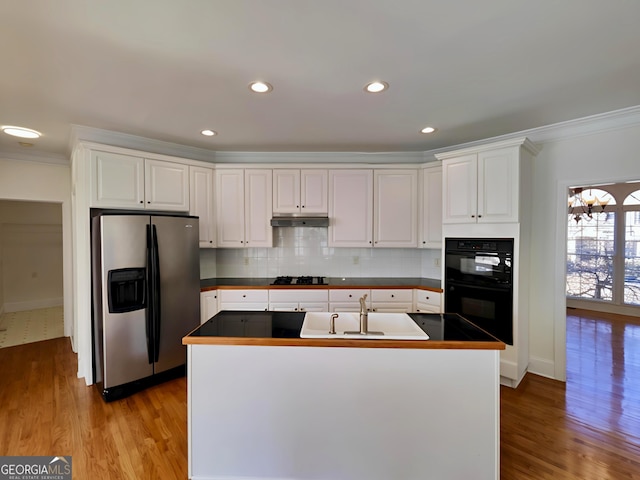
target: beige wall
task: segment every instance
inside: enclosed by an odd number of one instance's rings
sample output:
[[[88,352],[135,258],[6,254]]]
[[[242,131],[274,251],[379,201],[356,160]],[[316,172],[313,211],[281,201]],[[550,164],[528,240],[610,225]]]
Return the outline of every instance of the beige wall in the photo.
[[[0,287],[2,291],[0,298],[6,312],[39,308],[63,304],[62,208],[60,203],[51,203],[0,200],[0,265],[2,265]]]

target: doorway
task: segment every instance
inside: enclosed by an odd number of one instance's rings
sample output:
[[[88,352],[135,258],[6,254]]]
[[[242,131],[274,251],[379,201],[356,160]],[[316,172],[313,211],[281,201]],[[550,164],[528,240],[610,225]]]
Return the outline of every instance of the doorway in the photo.
[[[63,279],[62,204],[50,202],[0,200],[0,348],[64,336]]]

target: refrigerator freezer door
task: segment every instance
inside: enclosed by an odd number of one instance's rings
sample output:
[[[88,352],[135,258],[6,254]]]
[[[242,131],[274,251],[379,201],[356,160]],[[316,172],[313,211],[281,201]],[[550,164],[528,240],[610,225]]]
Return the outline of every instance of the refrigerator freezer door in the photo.
[[[153,374],[153,365],[149,361],[147,342],[146,308],[118,313],[110,312],[108,301],[102,301],[103,329],[103,381],[105,389],[140,379]],[[147,257],[146,255],[148,216],[109,215],[100,217],[101,245],[101,257],[102,299],[109,299],[109,272],[121,269],[135,269],[146,268]]]
[[[155,366],[155,374],[186,364],[186,347],[182,345],[182,338],[199,325],[199,294],[200,289],[199,268],[199,226],[197,218],[189,217],[151,216],[151,224],[157,234],[157,242],[159,265],[160,305],[160,315],[159,338],[156,339],[159,349]]]

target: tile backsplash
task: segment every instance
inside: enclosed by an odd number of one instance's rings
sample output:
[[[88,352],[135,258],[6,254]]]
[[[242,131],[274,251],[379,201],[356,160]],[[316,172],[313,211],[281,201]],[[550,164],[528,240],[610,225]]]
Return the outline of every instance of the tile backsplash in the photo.
[[[436,265],[441,258],[441,251],[428,249],[364,248],[328,248],[327,227],[281,227],[274,229],[273,248],[200,249],[201,278],[218,278],[251,277],[269,278],[286,275],[295,276],[304,275],[334,277],[418,277],[441,278],[441,267]]]

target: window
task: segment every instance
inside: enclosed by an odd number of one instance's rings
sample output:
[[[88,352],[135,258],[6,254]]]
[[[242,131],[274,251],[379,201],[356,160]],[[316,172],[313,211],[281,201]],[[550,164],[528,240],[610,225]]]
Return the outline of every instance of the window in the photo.
[[[569,202],[567,260],[567,280],[566,293],[569,297],[586,299],[622,305],[633,305],[640,306],[640,191],[637,184],[626,183],[597,187],[577,187],[569,190]]]
[[[570,210],[569,214],[568,235],[567,296],[613,301],[613,286],[616,213],[610,210],[615,203],[615,199],[606,191],[599,189],[591,188],[575,192],[569,202]]]
[[[625,218],[624,239],[624,303],[632,305],[640,305],[640,199],[640,189],[628,195],[624,201]]]

